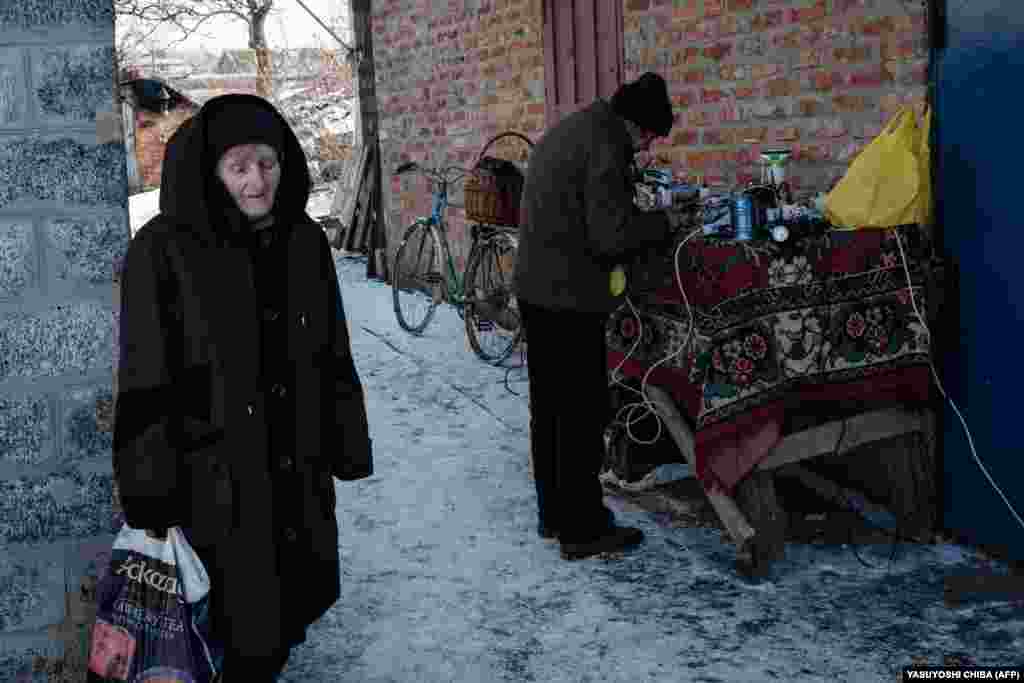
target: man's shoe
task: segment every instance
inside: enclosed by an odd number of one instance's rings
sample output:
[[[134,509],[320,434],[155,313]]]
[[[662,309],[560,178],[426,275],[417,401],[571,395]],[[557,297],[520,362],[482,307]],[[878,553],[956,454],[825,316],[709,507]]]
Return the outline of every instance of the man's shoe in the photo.
[[[552,527],[550,527],[544,524],[538,524],[538,535],[545,540],[555,540],[558,538],[559,534],[558,530]]]
[[[621,551],[638,545],[644,541],[644,533],[639,529],[631,527],[614,526],[608,532],[589,542],[577,543],[561,543],[561,557],[566,560],[576,560],[607,552]]]

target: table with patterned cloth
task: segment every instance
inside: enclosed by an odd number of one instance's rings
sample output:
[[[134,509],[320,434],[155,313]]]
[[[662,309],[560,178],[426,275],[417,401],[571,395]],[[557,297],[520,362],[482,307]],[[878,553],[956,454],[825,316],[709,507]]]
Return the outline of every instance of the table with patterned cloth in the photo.
[[[704,235],[691,238],[678,252],[679,277],[697,323],[688,350],[663,363],[658,362],[682,349],[691,323],[676,281],[673,259],[677,250],[640,259],[630,269],[630,298],[640,320],[626,303],[611,315],[607,332],[610,370],[621,366],[620,377],[639,381],[655,363],[647,382],[667,390],[695,430],[697,476],[707,491],[730,492],[781,441],[786,412],[814,402],[856,402],[860,404],[920,404],[929,400],[930,347],[928,334],[913,309],[895,230],[864,230],[852,232],[831,231],[786,242],[737,242]],[[907,259],[917,308],[928,319],[928,300],[938,262],[925,232],[913,225],[898,228]]]

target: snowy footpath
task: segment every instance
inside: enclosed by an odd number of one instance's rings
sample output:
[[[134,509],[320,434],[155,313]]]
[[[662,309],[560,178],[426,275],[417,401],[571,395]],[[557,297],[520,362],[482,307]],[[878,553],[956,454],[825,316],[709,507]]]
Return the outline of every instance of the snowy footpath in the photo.
[[[981,666],[1024,665],[1024,604],[991,601],[949,610],[942,602],[944,576],[991,565],[960,546],[898,546],[893,560],[888,545],[864,547],[860,552],[869,569],[845,547],[788,545],[787,555],[764,581],[746,582],[733,569],[734,552],[716,530],[661,526],[654,517],[615,498],[606,499],[621,521],[644,529],[647,543],[629,554],[570,562],[560,560],[557,544],[537,538],[534,491],[528,466],[528,403],[524,369],[512,371],[511,394],[505,385],[505,371],[478,362],[468,348],[461,319],[443,306],[423,338],[413,339],[395,323],[389,287],[365,279],[365,262],[336,256],[357,366],[366,389],[377,474],[360,482],[337,482],[343,597],[309,632],[308,642],[295,649],[281,681],[291,683],[403,683],[520,681],[795,682],[891,682],[914,661],[938,665],[948,656]]]

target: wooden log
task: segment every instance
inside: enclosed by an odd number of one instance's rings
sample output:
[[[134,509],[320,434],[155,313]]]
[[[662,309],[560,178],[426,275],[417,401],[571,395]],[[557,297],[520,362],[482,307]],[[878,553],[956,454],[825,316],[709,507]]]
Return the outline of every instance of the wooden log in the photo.
[[[758,465],[756,469],[765,470],[777,468],[783,465],[826,454],[842,455],[864,444],[922,430],[922,420],[918,414],[905,409],[888,409],[861,414],[847,419],[844,433],[843,419],[790,435],[781,440]]]
[[[769,471],[761,471],[755,470],[742,480],[737,487],[736,502],[745,514],[761,540],[761,547],[766,561],[774,561],[784,558],[788,519],[787,514],[776,496],[773,473]]]
[[[675,442],[693,470],[697,470],[695,451],[695,441],[692,432],[677,410],[669,394],[660,388],[647,384],[646,388],[647,396],[657,408]],[[756,535],[755,530],[750,524],[733,499],[721,493],[715,492],[711,493],[705,492],[733,540],[741,551],[748,548]]]
[[[367,253],[367,239],[371,231],[371,224],[374,217],[373,201],[375,195],[377,175],[376,171],[377,155],[371,151],[370,160],[366,169],[366,175],[360,199],[360,214],[357,226],[355,228],[352,243],[352,250],[361,253]]]

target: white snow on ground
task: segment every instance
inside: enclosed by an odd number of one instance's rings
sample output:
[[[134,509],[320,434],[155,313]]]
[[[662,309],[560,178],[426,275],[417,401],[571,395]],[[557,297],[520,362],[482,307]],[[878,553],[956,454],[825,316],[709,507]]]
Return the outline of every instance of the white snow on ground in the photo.
[[[714,530],[672,527],[616,499],[607,498],[621,522],[640,526],[648,536],[643,547],[618,557],[564,562],[556,545],[536,537],[535,495],[528,468],[528,398],[522,370],[513,371],[512,395],[504,386],[505,371],[479,362],[468,349],[462,321],[451,308],[442,307],[423,338],[412,338],[396,325],[389,286],[365,279],[365,261],[336,255],[356,363],[365,386],[377,474],[360,482],[337,482],[343,597],[309,632],[309,641],[295,650],[281,681],[387,683],[523,681],[716,681],[732,683],[747,681],[891,681],[917,656],[937,665],[945,655],[966,654],[980,665],[1020,664],[1024,643],[1024,605],[993,601],[949,610],[942,603],[942,580],[949,572],[991,566],[971,550],[956,546],[897,546],[894,559],[889,545],[859,548],[864,567],[847,547],[791,545],[768,579],[752,583],[736,576],[732,546]]]

